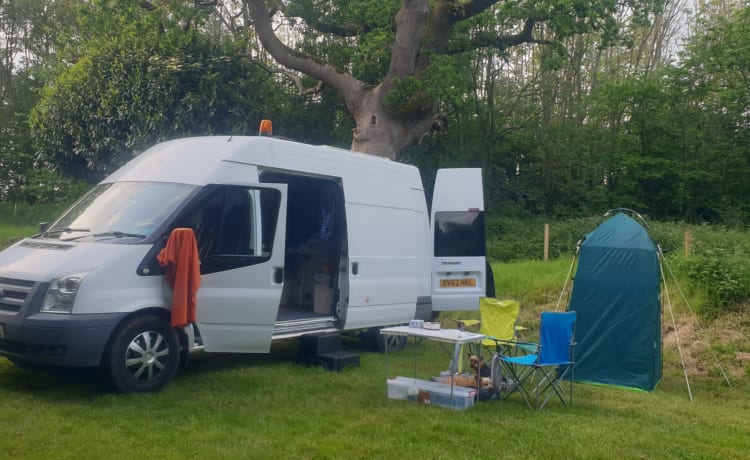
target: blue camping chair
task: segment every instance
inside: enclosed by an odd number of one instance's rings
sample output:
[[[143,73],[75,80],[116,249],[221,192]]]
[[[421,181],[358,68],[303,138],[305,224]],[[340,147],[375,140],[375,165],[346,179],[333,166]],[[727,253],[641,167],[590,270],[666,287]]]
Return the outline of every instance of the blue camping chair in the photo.
[[[574,335],[576,316],[575,310],[567,312],[542,312],[540,324],[539,343],[535,344],[516,342],[520,346],[536,345],[536,352],[521,356],[506,356],[498,353],[498,358],[503,365],[503,369],[509,373],[514,385],[508,395],[516,391],[520,392],[529,408],[542,409],[555,393],[564,405],[572,405],[574,354]],[[570,381],[570,385],[567,391],[562,384],[567,377]]]

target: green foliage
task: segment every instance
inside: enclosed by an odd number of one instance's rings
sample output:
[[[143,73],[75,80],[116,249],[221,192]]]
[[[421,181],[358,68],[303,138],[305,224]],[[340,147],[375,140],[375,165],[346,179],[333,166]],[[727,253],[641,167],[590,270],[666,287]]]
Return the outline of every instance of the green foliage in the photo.
[[[652,225],[654,238],[667,254],[675,270],[676,275],[696,300],[694,308],[707,318],[715,318],[728,312],[739,310],[750,311],[746,308],[750,300],[750,264],[748,257],[750,253],[746,230],[714,225],[680,225],[673,223],[657,222]],[[690,242],[689,255],[685,257],[684,248],[686,232]]]
[[[28,198],[23,190],[28,181],[28,171],[33,169],[35,160],[31,146],[29,127],[25,117],[39,98],[36,94],[39,84],[34,80],[29,72],[24,71],[14,74],[12,78],[13,93],[11,97],[7,97],[0,106],[0,200],[24,201]]]
[[[42,158],[65,174],[93,184],[156,141],[182,136],[202,134],[248,134],[256,132],[259,120],[265,116],[273,118],[281,91],[261,68],[237,56],[235,49],[225,52],[216,45],[198,36],[180,37],[177,42],[164,39],[158,43],[148,43],[136,38],[131,42],[106,44],[79,61],[65,72],[47,89],[32,115],[33,134]]]
[[[82,195],[90,186],[84,182],[77,181],[67,176],[63,176],[59,172],[45,169],[43,170],[31,170],[26,177],[26,183],[22,189],[25,202],[30,204],[43,203],[54,203],[61,204],[70,203]]]
[[[392,21],[402,2],[391,0],[375,2],[366,0],[343,1],[329,0],[303,0],[285,3],[282,8],[287,17],[299,18],[303,20],[295,29],[302,37],[301,50],[343,71],[351,72],[356,78],[371,84],[377,84],[387,72],[390,62],[390,55],[394,34]],[[316,30],[333,30],[332,34],[320,34]]]
[[[404,118],[437,107],[446,128],[427,133],[399,159],[420,166],[427,189],[439,167],[483,167],[488,211],[499,216],[557,220],[593,216],[613,207],[630,207],[655,218],[741,226],[750,222],[750,136],[747,61],[749,16],[747,8],[717,18],[704,34],[696,33],[675,65],[662,69],[641,64],[649,58],[638,38],[662,33],[648,25],[666,7],[662,0],[499,2],[483,13],[456,24],[452,35],[438,45],[426,36],[420,56],[429,66],[397,81],[385,102]],[[273,118],[277,134],[307,142],[347,146],[351,140],[352,118],[331,86],[312,97],[296,95],[297,88],[241,54],[254,54],[253,35],[225,29],[217,9],[189,0],[151,1],[152,9],[138,0],[112,1],[30,0],[14,10],[29,17],[10,18],[30,31],[24,42],[31,66],[13,75],[13,95],[0,106],[0,201],[68,200],[64,189],[80,180],[92,183],[158,140],[193,134],[254,134],[260,118]],[[388,68],[399,1],[302,0],[276,3],[289,17],[288,26],[299,40],[300,49],[370,84],[380,83]],[[545,23],[535,28],[533,37],[554,42],[551,46],[487,47],[461,52],[475,38],[493,38],[515,32],[529,15]],[[633,15],[627,28],[611,22],[623,6]],[[347,34],[318,34],[308,25],[341,27]],[[513,257],[511,249],[498,242],[490,251],[500,259]],[[430,2],[431,11],[444,6],[469,5],[461,2]],[[29,133],[28,114],[34,104],[33,131]],[[538,258],[537,249],[522,252]],[[309,88],[317,81],[304,79]]]
[[[584,218],[552,221],[537,217],[517,218],[501,215],[489,214],[486,220],[487,244],[487,253],[490,260],[500,262],[508,262],[526,260],[541,260],[544,255],[544,225],[549,223],[550,237],[549,258],[554,259],[571,256],[576,252],[576,245],[585,234],[593,230],[603,219],[599,218]]]
[[[676,271],[681,272],[687,279],[693,291],[702,291],[706,293],[705,301],[696,306],[702,316],[713,319],[724,313],[735,309],[750,300],[750,265],[748,261],[748,249],[746,244],[734,248],[718,247],[706,249],[691,255],[687,259],[678,260]]]

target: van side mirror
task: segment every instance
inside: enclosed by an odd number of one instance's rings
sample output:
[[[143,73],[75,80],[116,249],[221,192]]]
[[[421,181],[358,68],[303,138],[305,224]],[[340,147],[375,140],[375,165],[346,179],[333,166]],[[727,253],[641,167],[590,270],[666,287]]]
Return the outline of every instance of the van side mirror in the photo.
[[[50,225],[50,223],[48,222],[42,222],[38,224],[38,227],[40,233],[46,232]]]

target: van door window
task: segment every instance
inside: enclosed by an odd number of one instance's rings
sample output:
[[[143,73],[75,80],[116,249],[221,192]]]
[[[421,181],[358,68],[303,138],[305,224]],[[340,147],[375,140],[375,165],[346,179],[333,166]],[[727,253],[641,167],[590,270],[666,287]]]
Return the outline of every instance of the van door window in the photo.
[[[453,211],[449,212],[437,212],[435,216],[434,255],[438,257],[479,257],[485,255],[485,234],[484,213],[480,211]]]
[[[213,186],[214,188],[195,207],[188,211],[187,226],[193,229],[195,233],[201,262],[201,272],[205,274],[265,262],[270,258],[281,196],[279,190],[236,186]]]

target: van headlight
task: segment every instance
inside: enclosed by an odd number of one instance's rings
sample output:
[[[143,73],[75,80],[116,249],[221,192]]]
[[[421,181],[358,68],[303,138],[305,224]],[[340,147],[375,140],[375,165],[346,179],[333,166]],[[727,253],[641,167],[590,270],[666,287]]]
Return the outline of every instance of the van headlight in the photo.
[[[88,272],[79,272],[54,279],[51,281],[41,307],[41,312],[50,313],[71,313],[73,308],[74,302],[80,286]]]

